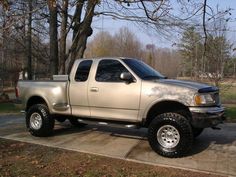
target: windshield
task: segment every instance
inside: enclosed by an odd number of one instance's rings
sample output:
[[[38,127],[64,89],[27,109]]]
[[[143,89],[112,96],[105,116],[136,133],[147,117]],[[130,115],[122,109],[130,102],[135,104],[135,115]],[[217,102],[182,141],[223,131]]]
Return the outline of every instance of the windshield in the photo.
[[[124,62],[128,65],[130,69],[142,79],[144,80],[159,79],[165,79],[166,77],[161,74],[157,71],[150,67],[150,66],[139,60],[133,59],[123,59]]]

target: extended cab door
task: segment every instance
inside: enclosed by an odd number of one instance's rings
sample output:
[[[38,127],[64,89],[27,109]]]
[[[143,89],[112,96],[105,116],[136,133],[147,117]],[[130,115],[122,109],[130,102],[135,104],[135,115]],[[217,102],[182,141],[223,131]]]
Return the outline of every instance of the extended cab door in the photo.
[[[91,60],[77,60],[75,64],[74,65],[79,67],[73,69],[71,72],[71,76],[75,76],[70,78],[70,82],[69,93],[70,102],[72,109],[72,115],[86,117],[90,117],[90,112],[88,100],[88,87],[90,71],[93,61]]]
[[[139,109],[140,99],[141,81],[136,79],[135,82],[128,83],[120,79],[120,74],[123,72],[130,72],[119,60],[113,59],[100,59],[102,60],[96,60],[97,69],[94,69],[93,78],[90,79],[88,90],[88,94],[89,102],[91,113],[91,117],[105,119],[109,118],[110,120],[129,121],[133,121],[133,122],[137,121]]]

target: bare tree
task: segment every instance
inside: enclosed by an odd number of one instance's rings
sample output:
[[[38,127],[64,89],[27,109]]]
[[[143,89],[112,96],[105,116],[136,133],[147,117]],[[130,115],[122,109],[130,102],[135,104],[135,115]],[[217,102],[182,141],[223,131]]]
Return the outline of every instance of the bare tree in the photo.
[[[33,1],[27,0],[28,1],[19,0],[14,1],[9,1],[6,9],[0,9],[5,15],[5,20],[2,18],[0,18],[0,23],[4,24],[1,33],[4,36],[4,40],[7,41],[7,45],[5,45],[5,52],[6,56],[1,59],[8,62],[3,65],[7,72],[9,77],[7,79],[15,78],[16,73],[20,73],[20,70],[27,72],[30,79],[34,78],[33,75],[35,75],[36,65],[40,66],[42,62],[46,70],[45,63],[48,57],[47,52],[48,54],[45,43],[45,36],[47,33],[47,27],[44,26],[46,19],[44,15],[46,3],[42,0]],[[22,75],[25,76],[25,74]]]
[[[32,0],[28,0],[27,3],[28,1],[28,17],[27,26],[27,30],[26,39],[27,37],[26,43],[27,59],[27,67],[28,79],[31,80],[32,80],[32,12],[33,8],[32,4]]]
[[[184,69],[189,71],[189,74],[191,77],[193,72],[196,80],[197,76],[201,78],[206,78],[211,81],[218,87],[220,81],[224,78],[224,73],[226,62],[227,64],[231,57],[232,46],[233,47],[229,40],[226,38],[227,26],[227,21],[223,16],[217,17],[216,15],[210,24],[208,24],[207,35],[207,40],[205,40],[205,33],[201,34],[200,32],[193,28],[188,29],[183,33],[181,41],[179,45],[180,52],[185,60],[185,64],[183,66]]]
[[[86,6],[87,4],[86,9],[84,17],[82,19],[83,12],[83,8],[85,4],[85,1],[81,0],[78,0],[73,18],[74,25],[73,26],[73,32],[72,45],[70,51],[71,55],[68,68],[68,72],[70,71],[75,59],[78,58],[82,58],[86,47],[88,37],[91,36],[93,31],[91,27],[92,21],[95,14],[94,13],[95,7],[98,3],[100,1],[96,0],[88,0]]]
[[[117,56],[123,56],[141,59],[145,62],[153,67],[165,75],[171,78],[176,78],[178,74],[181,58],[178,51],[162,48],[158,48],[151,44],[149,44],[145,49],[144,47],[139,39],[135,35],[135,34],[126,28],[122,28],[113,35],[108,32],[104,31],[97,34],[94,37],[88,44],[85,54],[86,57]]]
[[[202,44],[204,40],[202,36],[200,34],[194,27],[191,27],[184,31],[182,37],[178,46],[180,52],[183,57],[182,64],[182,69],[183,75],[187,74],[190,75],[191,79],[197,79],[197,78],[199,75],[202,67],[201,66],[202,63],[201,62],[203,55],[203,49]]]
[[[115,51],[114,46],[117,45],[114,41],[114,37],[108,32],[107,31],[104,31],[97,33],[89,43],[88,42],[87,48],[85,52],[85,57],[91,58],[89,57],[101,57],[105,56],[110,57],[115,55],[114,52]]]
[[[128,28],[122,28],[112,36],[109,32],[101,32],[96,35],[91,42],[88,43],[88,49],[85,53],[86,56],[90,57],[115,56],[119,57],[120,56],[124,56],[134,58],[141,58],[142,56],[142,45],[141,43],[135,35],[135,34],[131,32]]]
[[[66,70],[65,72],[66,53],[66,47],[67,31],[68,14],[68,0],[62,0],[61,11],[61,24],[60,41],[60,66],[59,64],[60,69],[61,70],[59,70],[61,74],[65,74]]]
[[[169,78],[176,78],[178,75],[180,70],[181,58],[179,52],[175,50],[172,50],[168,48],[160,48],[156,47],[152,49],[151,48],[151,52],[150,49],[145,51],[144,56],[144,61],[149,64],[150,62],[150,65],[161,73]],[[150,59],[151,56],[152,61],[149,61]]]
[[[82,58],[86,48],[87,38],[91,35],[93,31],[91,26],[93,18],[97,18],[102,15],[114,18],[120,20],[127,20],[135,23],[142,26],[143,29],[153,30],[157,31],[161,34],[169,31],[164,28],[170,28],[174,26],[179,26],[184,23],[180,18],[175,16],[171,11],[172,7],[170,1],[149,1],[145,0],[131,1],[124,1],[120,0],[116,1],[109,1],[105,0],[101,1],[95,1],[89,0],[87,1],[79,0],[75,1],[76,7],[74,12],[75,13],[71,15],[69,28],[73,30],[72,44],[70,49],[66,56],[69,61],[69,66],[67,71],[69,72],[71,67],[73,63],[76,58]],[[69,31],[70,29],[66,30]]]
[[[47,0],[48,5],[49,9],[49,25],[50,43],[50,68],[51,76],[54,74],[58,74],[58,61],[59,63],[58,54],[58,44],[57,19],[57,1],[55,0]]]
[[[134,33],[132,33],[127,27],[125,28],[121,28],[114,36],[114,41],[116,45],[114,45],[115,49],[114,54],[117,56],[122,56],[136,58],[141,58],[142,54],[142,50],[141,52],[142,46],[140,42],[137,37],[136,37]]]
[[[88,1],[80,0],[48,0],[46,1],[40,0],[35,1],[44,5],[46,4],[48,8],[42,12],[41,8],[34,8],[30,11],[16,15],[12,12],[11,17],[18,19],[23,18],[32,14],[32,32],[31,36],[35,35],[35,31],[41,31],[35,28],[34,17],[38,14],[36,20],[41,21],[49,18],[49,36],[47,33],[47,28],[45,34],[46,38],[50,37],[50,69],[51,75],[58,73],[58,69],[62,73],[68,73],[75,59],[84,57],[88,37],[92,35],[93,31],[92,26],[93,19],[98,19],[103,16],[119,20],[125,20],[140,26],[144,30],[152,31],[162,36],[168,36],[175,29],[184,29],[187,27],[200,24],[206,27],[204,31],[208,34],[207,27],[207,19],[214,16],[211,12],[211,7],[207,4],[207,0],[199,0],[193,1],[179,0],[175,2],[169,0],[163,1],[135,0],[136,1],[128,0],[86,0]],[[0,2],[6,8],[10,7],[10,0],[5,0]],[[72,35],[71,45],[67,51],[66,49],[68,46],[66,42]],[[129,56],[132,55],[126,52],[136,53],[134,51],[127,51],[123,48],[124,52]],[[14,4],[17,2],[22,0],[18,0],[12,3]],[[25,29],[27,25],[23,25],[23,29]],[[201,14],[201,24],[199,18]],[[48,25],[43,25],[45,29]],[[60,33],[58,40],[58,30]],[[32,52],[32,56],[35,56],[34,52]],[[141,56],[138,52],[136,56]],[[67,63],[69,67],[65,67]],[[139,43],[136,43],[138,48]],[[174,10],[176,7],[178,11]],[[60,52],[58,57],[58,51]]]

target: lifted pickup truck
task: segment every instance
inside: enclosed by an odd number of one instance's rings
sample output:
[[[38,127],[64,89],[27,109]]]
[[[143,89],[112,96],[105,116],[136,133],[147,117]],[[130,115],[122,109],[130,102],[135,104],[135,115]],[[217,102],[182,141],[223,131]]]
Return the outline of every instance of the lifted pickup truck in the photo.
[[[70,75],[56,75],[52,81],[18,81],[19,96],[26,113],[26,124],[30,133],[35,136],[49,136],[53,131],[55,119],[62,122],[68,118],[73,125],[79,125],[83,123],[95,123],[105,125],[120,125],[128,128],[135,127],[148,127],[148,140],[152,149],[161,155],[168,157],[178,157],[184,155],[191,147],[194,137],[200,135],[204,128],[213,127],[222,122],[224,118],[224,110],[221,106],[218,88],[199,83],[167,79],[158,72],[139,60],[126,58],[99,58],[95,59],[82,59],[76,60],[72,68]]]

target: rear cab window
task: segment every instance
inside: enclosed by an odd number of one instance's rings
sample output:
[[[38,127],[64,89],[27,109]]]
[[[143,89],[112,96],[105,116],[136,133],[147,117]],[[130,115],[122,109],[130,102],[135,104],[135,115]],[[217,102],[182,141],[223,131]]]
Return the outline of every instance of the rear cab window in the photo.
[[[92,64],[92,60],[84,60],[80,62],[75,75],[75,81],[79,82],[83,82],[87,81],[89,74]]]

